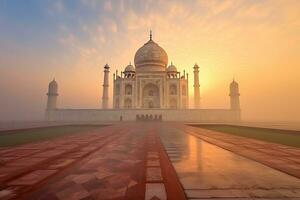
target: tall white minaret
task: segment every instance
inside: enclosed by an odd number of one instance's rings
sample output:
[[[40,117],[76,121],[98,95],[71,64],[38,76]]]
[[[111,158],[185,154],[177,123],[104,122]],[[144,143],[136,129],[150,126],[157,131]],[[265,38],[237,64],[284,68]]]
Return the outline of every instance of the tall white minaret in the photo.
[[[50,83],[49,82],[47,97],[48,95],[47,102],[46,112],[45,119],[47,120],[51,120],[51,111],[55,110],[57,107],[57,101],[58,91],[58,87],[57,83],[54,78]]]
[[[194,107],[196,108],[200,108],[200,91],[199,76],[199,67],[196,63],[193,68],[194,70]]]
[[[104,67],[104,76],[103,87],[102,104],[102,109],[108,109],[109,92],[108,90],[109,86],[109,66],[107,63]]]
[[[57,83],[54,78],[50,83],[49,83],[47,96],[48,96],[47,104],[47,108],[45,109],[49,110],[53,110],[57,108],[57,101],[58,91],[58,87]]]
[[[239,87],[238,83],[234,80],[233,80],[230,85],[230,92],[229,97],[230,95],[230,109],[235,110],[240,110],[240,103],[239,98],[240,94],[239,91]]]

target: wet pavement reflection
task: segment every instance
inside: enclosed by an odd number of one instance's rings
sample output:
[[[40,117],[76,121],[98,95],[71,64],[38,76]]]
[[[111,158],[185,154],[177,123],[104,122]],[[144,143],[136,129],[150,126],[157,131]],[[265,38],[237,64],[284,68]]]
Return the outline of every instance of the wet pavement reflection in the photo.
[[[300,179],[271,168],[259,163],[243,157],[206,142],[192,135],[186,133],[182,130],[173,128],[168,124],[162,124],[159,128],[159,133],[168,155],[176,171],[187,196],[190,199],[212,199],[216,198],[221,199],[235,198],[252,199],[260,198],[269,199],[287,199],[300,197]]]

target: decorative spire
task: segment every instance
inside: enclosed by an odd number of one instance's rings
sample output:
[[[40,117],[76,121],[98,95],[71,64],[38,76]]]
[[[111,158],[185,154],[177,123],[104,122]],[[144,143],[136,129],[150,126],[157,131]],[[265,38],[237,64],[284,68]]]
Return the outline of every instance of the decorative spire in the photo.
[[[107,64],[105,64],[104,68],[107,69],[109,69],[109,65]]]
[[[55,78],[55,76],[52,81],[51,80],[50,84],[57,84]]]
[[[233,81],[232,82],[233,84],[237,84],[236,80],[235,82],[235,77],[233,77]]]
[[[152,30],[150,28],[150,40],[152,40]]]

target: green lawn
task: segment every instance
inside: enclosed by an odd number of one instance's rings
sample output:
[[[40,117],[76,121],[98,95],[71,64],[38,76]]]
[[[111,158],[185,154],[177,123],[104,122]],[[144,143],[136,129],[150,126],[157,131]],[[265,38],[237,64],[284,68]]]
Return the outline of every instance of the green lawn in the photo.
[[[207,124],[203,125],[191,125],[198,127],[222,132],[227,133],[234,135],[246,137],[260,140],[270,142],[277,143],[290,146],[296,147],[300,147],[300,131],[281,130],[264,128],[246,127],[242,126],[224,125],[214,125]]]
[[[75,134],[80,133],[86,133],[86,131],[102,127],[101,125],[67,125],[63,126],[47,127],[40,128],[36,128],[20,130],[5,131],[1,131],[0,134],[0,147],[12,146],[17,145],[45,140],[51,139],[67,135]]]

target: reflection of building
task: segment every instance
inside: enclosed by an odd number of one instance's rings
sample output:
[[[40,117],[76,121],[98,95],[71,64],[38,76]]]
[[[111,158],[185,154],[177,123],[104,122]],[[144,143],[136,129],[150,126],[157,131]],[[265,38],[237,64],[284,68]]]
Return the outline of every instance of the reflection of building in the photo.
[[[173,121],[232,121],[240,119],[239,95],[238,85],[234,80],[231,84],[230,89],[231,109],[199,109],[200,103],[199,67],[195,63],[194,70],[194,95],[195,109],[189,109],[188,76],[185,72],[181,75],[173,63],[168,66],[168,56],[164,49],[152,40],[151,32],[149,41],[139,48],[134,57],[134,65],[130,64],[126,66],[124,72],[118,73],[118,70],[113,76],[113,109],[108,109],[108,104],[109,98],[108,94],[109,82],[109,66],[106,64],[104,68],[104,77],[102,103],[102,109],[56,109],[57,89],[57,82],[54,80],[49,84],[48,101],[46,116],[48,120],[87,121],[105,121],[134,120],[146,117],[152,119],[156,116],[162,117],[162,120]]]

